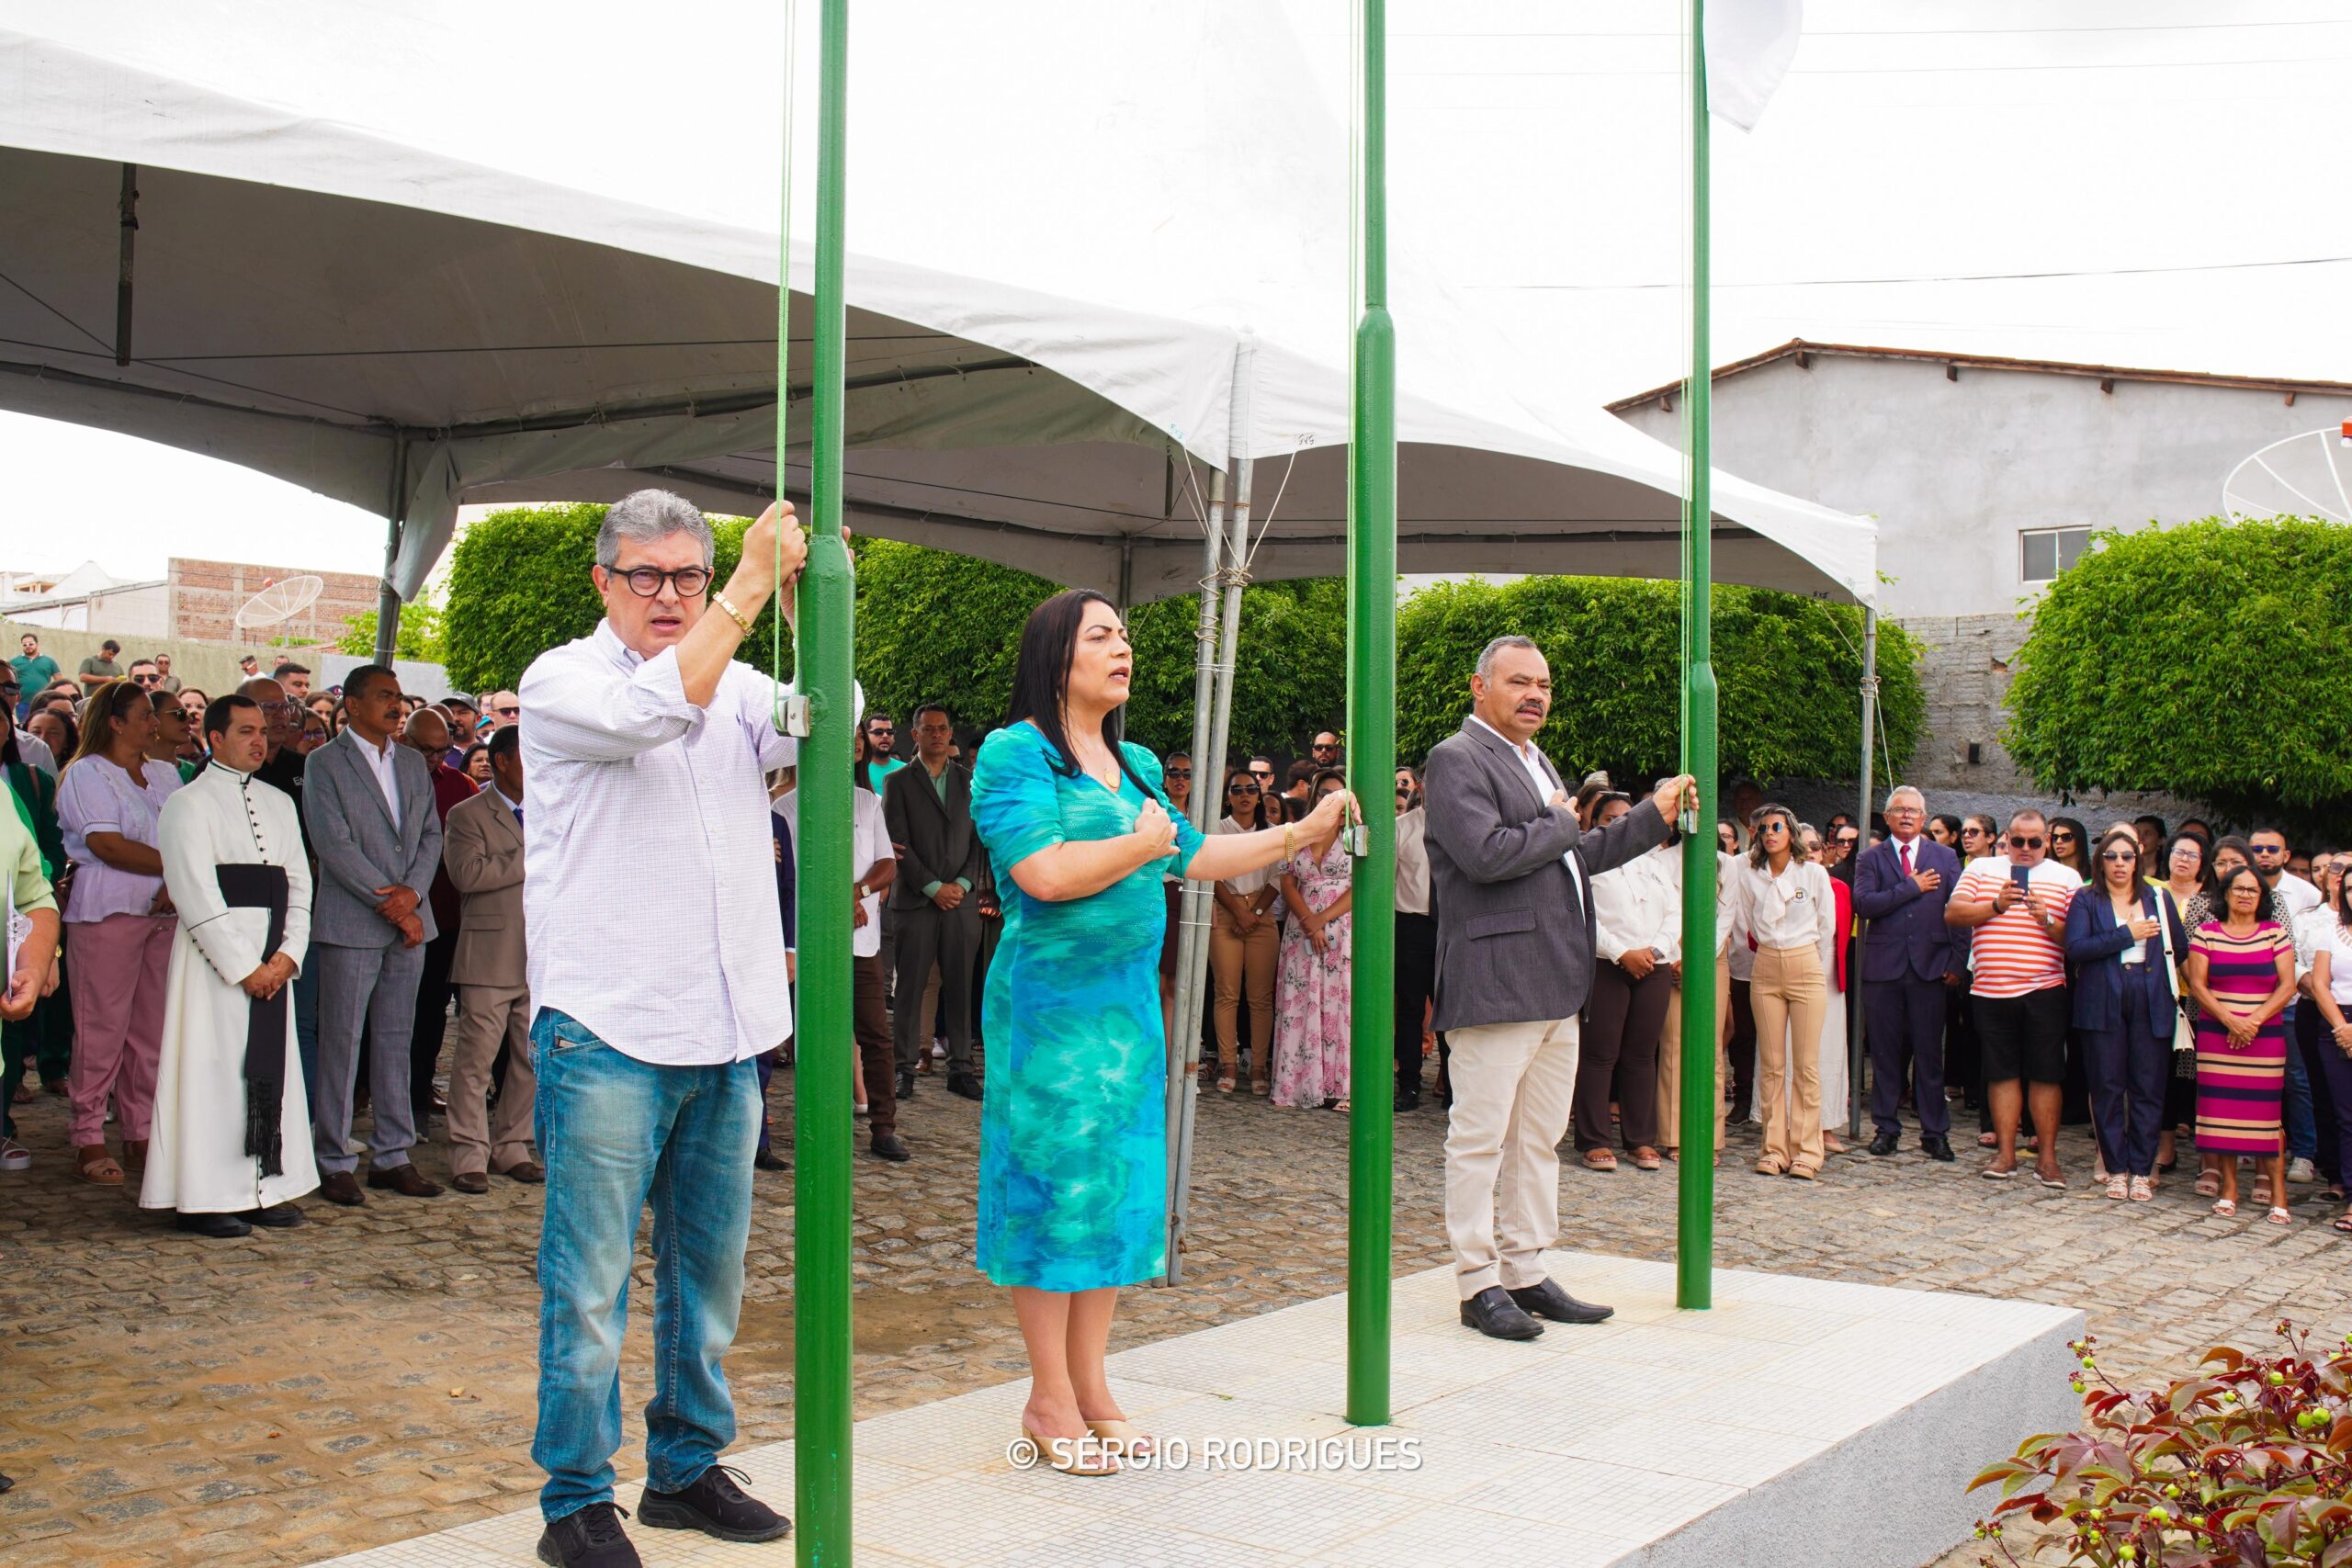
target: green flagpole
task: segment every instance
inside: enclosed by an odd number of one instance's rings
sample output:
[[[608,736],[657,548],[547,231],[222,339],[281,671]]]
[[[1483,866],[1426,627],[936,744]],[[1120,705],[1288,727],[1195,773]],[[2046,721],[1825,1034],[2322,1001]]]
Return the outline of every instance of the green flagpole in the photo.
[[[1351,1002],[1347,1420],[1359,1426],[1385,1425],[1390,1417],[1390,1364],[1394,1058],[1394,944],[1396,578],[1396,528],[1394,329],[1386,308],[1385,140],[1385,0],[1361,0],[1357,211],[1362,307],[1355,323],[1351,434],[1347,601],[1350,668],[1347,753],[1365,836],[1353,864],[1351,935],[1354,972],[1375,982],[1355,987]]]
[[[859,869],[852,865],[853,577],[842,527],[845,342],[843,275],[844,152],[848,0],[822,0],[812,369],[812,471],[809,550],[800,588],[800,689],[809,699],[810,727],[799,761],[799,1040],[795,1077],[796,1196],[795,1445],[797,1556],[801,1568],[845,1568],[852,1559],[852,927],[850,903],[841,896]],[[779,420],[789,389],[779,387]]]
[[[1699,795],[1698,829],[1683,844],[1680,1145],[1677,1249],[1677,1306],[1705,1310],[1712,1302],[1716,1108],[1721,1091],[1715,1077],[1717,1020],[1714,964],[1718,868],[1713,824],[1717,810],[1717,686],[1711,661],[1711,532],[1710,129],[1704,43],[1704,0],[1688,0],[1691,154],[1690,373],[1684,388],[1685,464],[1682,712],[1682,770],[1697,778]]]

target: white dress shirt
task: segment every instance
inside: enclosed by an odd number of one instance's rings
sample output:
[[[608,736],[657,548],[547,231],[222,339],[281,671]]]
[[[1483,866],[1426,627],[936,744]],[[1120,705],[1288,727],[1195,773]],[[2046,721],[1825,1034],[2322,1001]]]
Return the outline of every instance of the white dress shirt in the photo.
[[[591,635],[541,654],[521,681],[521,748],[528,781],[525,891],[530,992],[535,1004],[566,1012],[621,1054],[658,1066],[718,1065],[756,1055],[786,1041],[793,1030],[764,773],[795,761],[797,744],[774,727],[776,682],[741,661],[729,664],[707,709],[687,701],[673,649],[647,660],[626,648],[605,621]]]
[[[1630,951],[1654,950],[1660,964],[1679,962],[1681,953],[1681,846],[1660,845],[1591,880],[1591,895],[1595,915],[1595,950],[1600,958],[1616,964]]]
[[[2308,910],[2324,905],[2324,897],[2314,884],[2290,872],[2283,870],[2279,873],[2276,890],[2291,922]]]
[[[391,821],[397,825],[401,818],[397,773],[397,740],[388,738],[380,750],[355,731],[351,735],[354,748],[366,762],[387,803]]]
[[[860,880],[880,862],[894,859],[895,850],[888,834],[884,807],[878,795],[869,789],[853,788],[853,874]],[[858,958],[880,956],[880,921],[883,893],[876,891],[860,900],[867,919],[853,930],[853,954]],[[783,816],[790,828],[797,857],[800,842],[797,787],[775,800],[774,809]]]
[[[1543,758],[1531,742],[1523,745],[1510,739],[1473,713],[1472,720],[1510,747],[1521,761],[1534,787],[1539,804],[1548,805],[1554,793],[1563,787],[1553,781],[1546,771]],[[1561,857],[1569,872],[1579,900],[1589,898],[1584,873],[1575,851],[1571,849]],[[1564,807],[1559,809],[1572,812],[1572,807]]]
[[[1834,897],[1826,871],[1817,863],[1792,859],[1778,876],[1741,857],[1733,872],[1739,930],[1762,948],[1814,946],[1834,935],[1836,921]]]
[[[1271,865],[1222,879],[1219,885],[1246,901],[1275,883],[1279,875],[1278,865]],[[1242,829],[1229,814],[1209,829],[1212,834],[1233,835],[1257,830]]]

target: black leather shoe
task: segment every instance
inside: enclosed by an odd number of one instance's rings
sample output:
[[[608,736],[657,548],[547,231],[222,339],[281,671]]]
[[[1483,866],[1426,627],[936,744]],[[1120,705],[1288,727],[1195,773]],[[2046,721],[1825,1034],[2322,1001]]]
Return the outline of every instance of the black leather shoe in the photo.
[[[915,1093],[915,1074],[910,1069],[902,1068],[898,1071],[895,1090],[897,1100],[902,1102],[911,1099]]]
[[[228,1213],[177,1213],[175,1225],[180,1231],[210,1238],[228,1239],[250,1235],[253,1227],[242,1218]]]
[[[480,1172],[459,1172],[452,1176],[449,1185],[456,1191],[469,1195],[482,1195],[487,1193],[489,1187],[487,1174]]]
[[[299,1207],[289,1201],[266,1208],[258,1208],[243,1212],[236,1216],[251,1225],[268,1228],[291,1228],[306,1224],[306,1218]]]
[[[650,1528],[695,1529],[720,1540],[742,1542],[762,1542],[779,1539],[791,1531],[789,1519],[745,1493],[738,1483],[745,1473],[722,1464],[712,1464],[689,1486],[676,1493],[660,1493],[648,1486],[641,1496],[637,1518]]]
[[[791,1169],[789,1162],[769,1150],[761,1150],[755,1154],[753,1164],[756,1169],[774,1172]]]
[[[1460,1322],[1488,1337],[1507,1340],[1531,1340],[1544,1334],[1543,1325],[1513,1303],[1512,1296],[1499,1286],[1488,1287],[1460,1304]]]
[[[966,1071],[949,1073],[947,1087],[950,1092],[971,1100],[979,1100],[984,1097],[980,1077],[976,1074]]]
[[[1940,1135],[1924,1135],[1921,1140],[1921,1148],[1932,1159],[1941,1162],[1952,1162],[1955,1158],[1954,1152],[1948,1138]]]
[[[870,1141],[870,1152],[878,1157],[894,1162],[905,1162],[911,1158],[910,1150],[893,1132],[876,1132]]]
[[[322,1179],[320,1193],[322,1198],[340,1206],[354,1207],[364,1205],[366,1199],[353,1173],[345,1171],[325,1173]]]
[[[642,1568],[642,1561],[616,1517],[628,1512],[608,1502],[598,1502],[559,1518],[546,1527],[537,1545],[537,1560],[552,1568]]]
[[[1547,1279],[1536,1286],[1508,1291],[1510,1300],[1524,1312],[1537,1317],[1566,1324],[1589,1325],[1600,1323],[1613,1315],[1613,1308],[1581,1303],[1568,1293],[1554,1280]]]
[[[1881,1130],[1874,1136],[1869,1146],[1869,1151],[1872,1156],[1883,1157],[1892,1156],[1896,1153],[1899,1142],[1899,1135],[1894,1130]]]
[[[1395,1092],[1394,1110],[1400,1112],[1418,1109],[1421,1101],[1420,1092],[1417,1086],[1410,1088],[1399,1086]]]

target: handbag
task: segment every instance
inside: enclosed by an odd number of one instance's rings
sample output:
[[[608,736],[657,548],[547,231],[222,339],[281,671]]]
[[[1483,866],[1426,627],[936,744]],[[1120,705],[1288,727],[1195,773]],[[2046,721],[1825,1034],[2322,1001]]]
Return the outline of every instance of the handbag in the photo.
[[[2172,1042],[2177,1062],[2183,1054],[2193,1060],[2196,1050],[2196,1037],[2190,1012],[2191,1004],[2184,984],[2172,937],[2172,921],[2165,916],[2170,896],[2160,890],[2151,890],[2151,900],[2159,928],[2165,957],[2177,1007],[2176,1027]]]

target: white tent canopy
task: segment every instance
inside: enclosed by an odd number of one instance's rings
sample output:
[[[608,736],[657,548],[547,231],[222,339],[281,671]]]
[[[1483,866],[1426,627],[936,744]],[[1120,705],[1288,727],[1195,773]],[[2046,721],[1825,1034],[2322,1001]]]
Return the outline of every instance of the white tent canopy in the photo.
[[[0,4],[0,406],[123,431],[222,457],[411,521],[391,579],[412,593],[434,565],[462,502],[611,497],[650,480],[729,510],[749,509],[775,486],[775,231],[648,209],[456,160],[394,137],[283,107],[291,83],[331,101],[306,50],[361,51],[393,20],[352,5],[256,3],[197,80],[141,60],[135,6],[45,26],[21,0]],[[1260,515],[1282,493],[1252,569],[1261,579],[1336,571],[1344,531],[1346,133],[1292,91],[1297,48],[1272,9],[1231,0],[1151,13],[1061,1],[1002,10],[930,2],[861,10],[853,45],[848,511],[854,525],[1146,600],[1191,588],[1200,575],[1202,468],[1261,458]],[[1546,407],[1544,367],[1521,362],[1404,261],[1391,288],[1400,326],[1400,567],[1407,571],[1536,570],[1674,576],[1680,457],[1597,410]],[[1874,592],[1872,525],[1719,475],[1716,567],[1721,579],[1869,599]],[[859,138],[860,118],[969,92],[975,60],[987,62],[985,114],[957,113],[938,136]],[[127,366],[115,330],[124,164],[139,190]],[[695,140],[762,135],[756,97]],[[794,246],[796,304],[809,288],[805,232]]]

